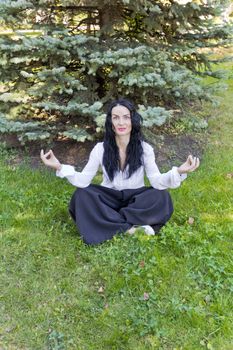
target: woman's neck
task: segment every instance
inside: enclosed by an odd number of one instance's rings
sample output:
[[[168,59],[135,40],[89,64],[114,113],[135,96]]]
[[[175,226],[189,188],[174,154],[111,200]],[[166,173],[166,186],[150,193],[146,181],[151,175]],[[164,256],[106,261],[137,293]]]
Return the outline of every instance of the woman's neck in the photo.
[[[116,143],[118,147],[119,151],[119,166],[122,172],[125,168],[126,162],[126,153],[127,147],[129,143],[130,137],[126,135],[125,136],[117,137],[116,135]]]
[[[130,136],[126,135],[127,136],[116,136],[116,143],[119,149],[119,150],[124,151],[126,151],[128,145],[130,140]]]

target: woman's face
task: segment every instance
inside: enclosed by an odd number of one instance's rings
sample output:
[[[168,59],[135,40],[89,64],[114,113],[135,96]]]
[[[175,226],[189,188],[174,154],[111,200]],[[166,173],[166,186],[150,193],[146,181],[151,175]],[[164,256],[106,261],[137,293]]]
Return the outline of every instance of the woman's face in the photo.
[[[116,105],[118,106],[113,107],[111,113],[112,126],[116,136],[121,136],[130,135],[132,128],[131,117],[130,112],[126,107],[121,105]]]

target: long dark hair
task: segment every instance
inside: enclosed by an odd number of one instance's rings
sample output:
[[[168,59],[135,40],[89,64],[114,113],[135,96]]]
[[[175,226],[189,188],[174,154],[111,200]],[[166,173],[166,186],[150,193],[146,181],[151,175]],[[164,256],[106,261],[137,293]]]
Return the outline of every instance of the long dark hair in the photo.
[[[142,139],[141,127],[142,119],[141,115],[137,112],[134,105],[129,101],[125,99],[119,99],[113,101],[109,106],[107,113],[105,124],[104,148],[103,163],[109,178],[112,182],[116,173],[120,168],[120,163],[119,150],[115,138],[115,134],[113,130],[112,123],[112,110],[115,106],[120,105],[126,107],[130,112],[132,127],[129,143],[126,150],[126,159],[124,167],[124,172],[129,165],[126,175],[128,179],[143,163],[142,158],[143,152],[142,143]]]

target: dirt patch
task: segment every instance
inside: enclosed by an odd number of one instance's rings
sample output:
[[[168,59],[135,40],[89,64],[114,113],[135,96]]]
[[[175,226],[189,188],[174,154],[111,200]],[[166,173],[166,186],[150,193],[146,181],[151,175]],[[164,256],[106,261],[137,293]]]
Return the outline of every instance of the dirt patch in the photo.
[[[77,142],[69,140],[55,141],[48,145],[44,144],[40,142],[32,142],[28,143],[23,147],[18,140],[16,135],[0,135],[0,141],[5,144],[6,148],[10,150],[14,150],[13,155],[10,159],[9,163],[14,165],[18,165],[26,160],[32,168],[39,168],[44,166],[41,161],[40,156],[40,150],[49,151],[47,150],[52,149],[59,160],[64,164],[68,164],[76,166],[78,170],[81,170],[86,163],[88,159],[91,150],[96,142]]]
[[[9,149],[14,149],[14,155],[9,162],[14,165],[18,165],[26,160],[32,168],[38,168],[43,167],[39,156],[41,147],[45,150],[52,148],[55,154],[62,163],[74,165],[79,172],[84,167],[88,160],[90,152],[97,141],[93,142],[88,141],[84,142],[78,142],[69,140],[55,141],[48,146],[37,142],[29,143],[23,147],[19,142],[16,135],[0,135],[0,141],[5,143],[6,147]],[[145,140],[153,146],[156,158],[156,162],[161,169],[169,169],[174,165],[178,165],[185,161],[188,155],[192,154],[201,158],[205,145],[206,137],[202,134],[193,134],[171,135],[167,134],[155,135],[151,132],[146,131]]]
[[[159,167],[168,169],[175,165],[179,165],[183,163],[187,158],[189,154],[199,157],[201,160],[206,144],[206,139],[203,135],[197,134],[175,135],[170,135],[167,134],[163,135],[157,136],[157,140],[153,140],[149,139],[149,141],[152,145],[154,149],[155,153],[156,162]]]

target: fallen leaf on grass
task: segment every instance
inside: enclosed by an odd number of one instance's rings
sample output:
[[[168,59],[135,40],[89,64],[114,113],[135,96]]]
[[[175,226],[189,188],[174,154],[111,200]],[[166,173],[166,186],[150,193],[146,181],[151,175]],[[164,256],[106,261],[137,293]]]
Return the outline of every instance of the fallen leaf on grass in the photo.
[[[228,173],[227,175],[226,173],[226,178],[229,179],[233,178],[233,173]]]
[[[189,217],[188,222],[191,226],[194,222],[195,221],[193,217]]]
[[[104,289],[102,285],[100,288],[99,286],[98,293],[103,293],[104,291]]]
[[[139,266],[143,268],[144,268],[145,264],[145,261],[141,260],[143,261],[140,261]]]
[[[9,333],[15,330],[16,328],[15,324],[14,326],[8,327],[4,330],[6,331],[4,332]]]
[[[143,299],[145,300],[149,300],[149,294],[146,292],[144,292]]]
[[[211,296],[210,295],[206,295],[204,298],[204,300],[207,304],[208,303],[211,301]]]

